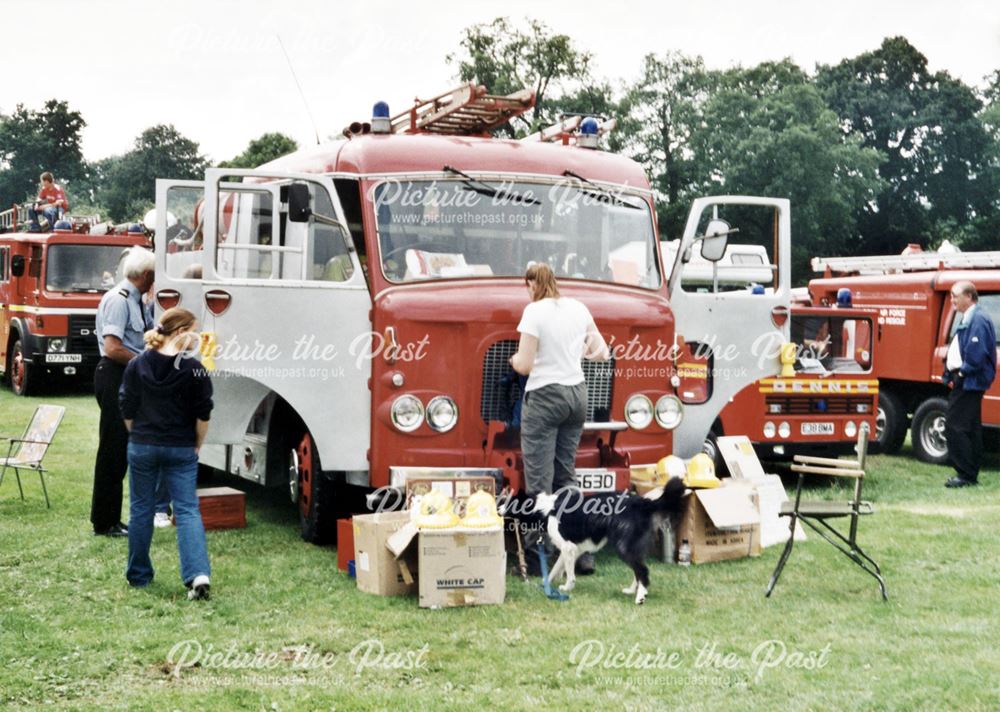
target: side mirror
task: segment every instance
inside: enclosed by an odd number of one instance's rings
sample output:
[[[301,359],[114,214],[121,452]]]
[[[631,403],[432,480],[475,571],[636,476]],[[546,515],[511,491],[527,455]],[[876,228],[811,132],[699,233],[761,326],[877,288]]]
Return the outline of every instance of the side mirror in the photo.
[[[701,250],[701,254],[704,259],[712,262],[716,262],[722,259],[725,254],[729,234],[735,232],[725,220],[714,219],[709,222],[702,239]]]
[[[25,257],[22,255],[14,255],[11,259],[11,274],[15,277],[20,277],[24,275],[26,263]]]
[[[308,222],[313,213],[311,205],[312,200],[309,188],[309,186],[303,183],[295,183],[287,186],[288,221],[295,223],[301,223]]]

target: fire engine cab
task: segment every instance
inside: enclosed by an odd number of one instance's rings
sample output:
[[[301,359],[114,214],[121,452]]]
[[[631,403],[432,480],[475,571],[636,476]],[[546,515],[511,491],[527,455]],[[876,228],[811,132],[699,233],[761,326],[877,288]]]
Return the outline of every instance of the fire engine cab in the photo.
[[[874,310],[876,339],[880,356],[874,372],[879,381],[877,445],[884,452],[897,452],[903,444],[909,424],[914,452],[922,461],[940,464],[948,463],[947,443],[944,434],[948,389],[942,382],[946,354],[956,322],[956,314],[948,295],[957,281],[970,280],[977,286],[979,305],[1000,328],[1000,252],[951,253],[910,251],[901,255],[812,259],[813,270],[825,275],[808,283],[812,304],[828,304],[834,301],[839,290],[851,290],[854,305]],[[1000,380],[985,393],[982,406],[983,427],[996,431],[1000,426]]]
[[[51,232],[30,233],[21,230],[27,223],[27,206],[16,205],[0,214],[0,369],[17,395],[27,395],[56,379],[90,380],[99,358],[94,331],[96,311],[103,294],[121,280],[120,263],[124,250],[134,245],[149,246],[145,231],[138,225],[129,233],[128,227],[99,224],[99,218],[67,216],[55,224]]]
[[[599,150],[599,141],[614,121],[573,118],[521,140],[496,139],[490,133],[534,105],[531,91],[496,97],[471,84],[422,101],[395,116],[379,101],[370,122],[351,124],[340,141],[299,151],[254,170],[212,169],[203,181],[157,181],[157,235],[157,298],[159,308],[182,305],[200,314],[204,366],[212,371],[216,405],[201,462],[258,483],[285,487],[299,508],[303,538],[322,541],[352,488],[400,487],[412,474],[488,475],[517,490],[523,481],[517,420],[522,384],[507,364],[520,339],[516,328],[529,298],[523,276],[531,261],[551,264],[564,294],[584,301],[611,347],[611,362],[583,362],[589,395],[587,420],[576,463],[580,486],[591,491],[624,489],[632,466],[653,462],[673,451],[686,457],[697,453],[722,404],[745,385],[778,372],[777,358],[762,362],[749,354],[752,343],[762,332],[788,333],[790,214],[788,200],[724,196],[694,201],[677,261],[689,260],[694,251],[716,260],[740,228],[774,246],[769,260],[770,294],[702,294],[668,278],[659,247],[652,189],[637,162]],[[678,366],[696,353],[710,369],[709,385],[692,392]],[[167,214],[179,219],[168,235]]]

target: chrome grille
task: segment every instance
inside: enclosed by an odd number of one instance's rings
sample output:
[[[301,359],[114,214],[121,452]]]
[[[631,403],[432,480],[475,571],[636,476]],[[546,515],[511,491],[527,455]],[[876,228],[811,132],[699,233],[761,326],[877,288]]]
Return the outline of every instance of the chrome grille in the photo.
[[[512,373],[508,363],[509,359],[517,350],[518,340],[503,340],[494,344],[488,349],[484,359],[481,395],[481,416],[485,422],[510,420],[513,407],[522,394],[518,380],[507,377]],[[609,421],[613,393],[614,359],[605,362],[591,361],[585,359],[581,362],[588,390],[587,421]]]

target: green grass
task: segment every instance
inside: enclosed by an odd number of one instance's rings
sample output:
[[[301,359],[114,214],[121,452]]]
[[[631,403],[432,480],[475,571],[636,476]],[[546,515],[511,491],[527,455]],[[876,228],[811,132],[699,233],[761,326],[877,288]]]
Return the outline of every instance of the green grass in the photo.
[[[883,604],[874,581],[816,537],[797,547],[771,600],[762,596],[779,551],[771,547],[759,558],[685,568],[653,564],[651,594],[642,608],[618,591],[631,577],[613,555],[599,555],[597,576],[580,579],[569,603],[549,602],[536,587],[510,577],[504,606],[433,611],[420,610],[414,598],[379,598],[357,592],[351,579],[337,571],[334,550],[304,544],[297,537],[295,512],[277,492],[272,496],[248,485],[248,526],[245,530],[209,533],[214,598],[206,604],[187,602],[180,582],[173,531],[156,531],[152,555],[158,572],[151,588],[132,591],[124,580],[126,541],[92,537],[88,520],[97,420],[95,400],[87,396],[17,399],[5,390],[0,395],[0,432],[17,435],[40,400],[65,404],[68,413],[49,456],[52,509],[46,510],[37,478],[26,478],[24,503],[11,476],[0,487],[0,706],[15,709],[259,709],[263,710],[384,709],[813,709],[987,710],[1000,708],[1000,658],[997,654],[996,582],[1000,579],[1000,481],[996,456],[991,454],[978,489],[945,490],[946,469],[919,464],[906,448],[900,457],[872,457],[867,492],[879,511],[861,522],[861,540],[884,568],[891,601]],[[274,655],[271,669],[228,669],[208,662],[173,673],[167,660],[174,645],[190,639],[221,654]],[[572,650],[590,640],[608,653],[676,655],[678,669],[581,669],[571,661]],[[366,668],[357,674],[350,653],[371,639],[404,664],[426,643],[427,651],[417,669]],[[768,640],[780,641],[802,663],[824,661],[822,668],[776,666],[757,677],[752,652]],[[295,667],[293,649],[299,645],[329,666]],[[716,663],[728,654],[734,670],[699,664],[699,651],[713,651]]]

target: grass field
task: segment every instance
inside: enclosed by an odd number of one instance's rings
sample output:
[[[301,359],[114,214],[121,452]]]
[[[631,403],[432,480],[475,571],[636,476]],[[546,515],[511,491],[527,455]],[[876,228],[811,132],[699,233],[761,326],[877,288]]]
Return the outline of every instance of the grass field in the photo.
[[[640,608],[618,591],[631,577],[612,555],[599,555],[597,575],[580,579],[569,603],[551,602],[534,586],[509,577],[505,606],[434,611],[419,610],[414,599],[372,597],[356,591],[353,580],[337,571],[334,550],[304,544],[298,538],[294,511],[284,498],[249,486],[247,529],[208,533],[214,596],[208,603],[188,602],[179,580],[174,531],[157,531],[152,548],[157,580],[145,590],[129,590],[124,578],[126,542],[92,536],[88,518],[98,413],[92,396],[44,397],[67,406],[66,418],[49,455],[51,510],[46,510],[37,478],[25,478],[26,501],[21,502],[11,475],[0,485],[0,708],[194,710],[626,709],[741,710],[825,709],[978,710],[1000,709],[1000,628],[994,611],[1000,574],[1000,480],[996,455],[990,455],[978,489],[945,490],[946,470],[903,456],[872,458],[866,489],[878,513],[862,521],[861,539],[884,569],[891,601],[883,604],[874,581],[816,537],[797,547],[771,600],[762,596],[779,551],[768,548],[760,558],[684,568],[653,563],[651,594]],[[19,434],[39,400],[17,398],[0,391],[0,433]]]

